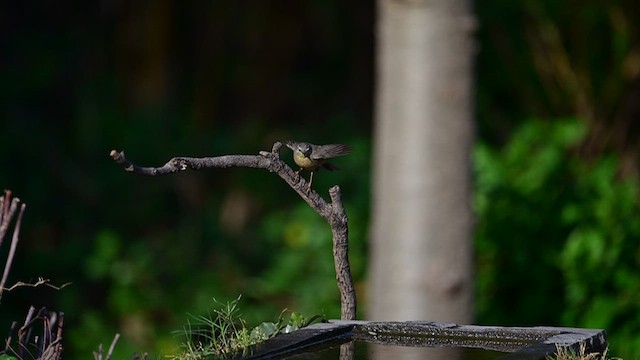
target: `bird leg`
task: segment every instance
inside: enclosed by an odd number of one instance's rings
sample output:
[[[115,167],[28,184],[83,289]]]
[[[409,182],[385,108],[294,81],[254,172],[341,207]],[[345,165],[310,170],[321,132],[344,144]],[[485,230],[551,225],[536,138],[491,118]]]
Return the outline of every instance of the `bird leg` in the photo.
[[[308,190],[312,189],[311,188],[311,184],[313,179],[313,172],[311,172],[310,178],[308,186]],[[294,173],[299,176],[302,177],[300,174],[301,171],[304,170],[302,167]]]
[[[308,186],[308,190],[310,190],[312,184],[314,171],[310,171],[310,177]],[[296,175],[300,176],[301,178],[300,172],[305,169],[301,167],[300,169],[296,171]]]
[[[311,188],[312,183],[313,179],[314,172],[312,170],[310,173],[310,177],[309,181],[308,190],[312,189]]]

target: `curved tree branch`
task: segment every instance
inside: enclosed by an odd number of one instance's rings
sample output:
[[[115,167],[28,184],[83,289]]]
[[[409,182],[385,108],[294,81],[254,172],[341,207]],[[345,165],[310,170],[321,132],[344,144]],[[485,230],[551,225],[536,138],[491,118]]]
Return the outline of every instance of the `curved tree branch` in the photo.
[[[275,142],[271,152],[262,151],[257,155],[229,155],[213,157],[196,158],[188,157],[174,157],[161,167],[142,167],[134,164],[126,158],[123,151],[119,152],[112,150],[109,155],[127,171],[145,175],[156,176],[170,174],[188,170],[197,170],[215,168],[241,167],[263,169],[276,173],[312,208],[329,223],[333,236],[333,251],[336,277],[341,297],[341,319],[346,320],[356,320],[356,297],[350,270],[348,255],[348,219],[342,203],[342,197],[340,189],[337,185],[329,189],[331,203],[327,203],[317,192],[309,188],[305,178],[296,174],[278,155],[283,143]]]

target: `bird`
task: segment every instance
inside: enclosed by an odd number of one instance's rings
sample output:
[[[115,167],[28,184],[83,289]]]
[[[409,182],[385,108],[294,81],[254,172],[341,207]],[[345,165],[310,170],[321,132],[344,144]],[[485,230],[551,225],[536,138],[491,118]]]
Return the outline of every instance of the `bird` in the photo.
[[[311,173],[308,187],[310,190],[313,179],[314,172],[318,170],[319,167],[323,167],[331,171],[337,171],[341,169],[325,160],[345,155],[350,153],[352,149],[349,145],[343,144],[337,144],[317,145],[305,142],[301,142],[287,141],[285,145],[293,151],[293,156],[294,162],[301,168],[295,173],[298,174],[303,170],[309,171]]]

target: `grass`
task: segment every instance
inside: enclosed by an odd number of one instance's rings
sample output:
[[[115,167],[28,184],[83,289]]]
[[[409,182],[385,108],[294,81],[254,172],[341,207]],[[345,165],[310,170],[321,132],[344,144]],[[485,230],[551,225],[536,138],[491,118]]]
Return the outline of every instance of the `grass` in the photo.
[[[173,360],[227,359],[233,358],[240,355],[247,355],[249,347],[282,333],[288,333],[309,325],[322,317],[317,315],[308,319],[293,311],[286,321],[284,315],[287,311],[283,310],[276,322],[264,322],[254,328],[248,328],[245,321],[241,317],[238,306],[241,296],[236,299],[226,303],[220,303],[214,299],[215,307],[212,312],[206,316],[197,316],[191,315],[183,329],[174,333],[186,337],[185,342],[181,344],[182,353],[168,357]]]
[[[548,356],[546,360],[612,360],[622,360],[618,358],[611,358],[607,357],[608,348],[602,353],[586,353],[586,344],[581,342],[578,352],[573,349],[568,347],[564,347],[557,345],[556,349],[556,353],[552,356]]]

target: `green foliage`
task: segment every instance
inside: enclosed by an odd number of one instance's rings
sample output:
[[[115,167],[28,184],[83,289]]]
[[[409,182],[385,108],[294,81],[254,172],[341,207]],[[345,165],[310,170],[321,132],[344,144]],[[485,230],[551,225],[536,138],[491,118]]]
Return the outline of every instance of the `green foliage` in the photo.
[[[504,325],[558,323],[562,309],[562,284],[558,279],[562,276],[557,264],[557,258],[568,230],[564,227],[558,210],[568,197],[566,182],[569,180],[564,155],[570,146],[575,144],[583,131],[578,122],[547,123],[531,121],[514,134],[510,143],[500,150],[481,144],[477,146],[475,153],[476,179],[475,204],[478,220],[476,236],[478,284],[477,313],[482,321]],[[554,306],[539,306],[544,303]]]
[[[251,329],[246,327],[246,323],[241,316],[238,306],[241,297],[223,304],[213,299],[217,307],[213,309],[213,314],[196,316],[191,315],[192,321],[188,321],[183,330],[175,332],[186,337],[186,341],[181,346],[184,350],[178,355],[170,356],[171,359],[180,360],[190,360],[211,358],[222,359],[232,358],[240,354],[246,354],[250,346],[266,340],[281,333],[288,333],[309,325],[322,317],[317,315],[308,319],[296,312],[291,313],[288,321],[284,320],[285,310],[281,312],[280,316],[276,322],[264,322]]]
[[[639,196],[637,179],[618,179],[616,175],[616,161],[612,158],[607,158],[588,168],[581,164],[575,165],[575,171],[581,174],[575,181],[576,200],[565,205],[562,213],[564,222],[571,228],[559,260],[565,278],[566,306],[563,321],[570,323],[575,323],[581,326],[604,328],[611,334],[614,348],[618,352],[635,356],[639,355],[640,341],[637,336],[640,329],[640,274],[637,270],[640,265],[640,210],[638,206]]]
[[[339,304],[335,303],[338,293],[334,278],[336,273],[333,266],[331,233],[326,222],[304,204],[300,204],[285,212],[276,212],[265,219],[264,226],[265,241],[275,250],[276,258],[253,283],[252,296],[263,298],[286,295],[293,299],[297,299],[296,303],[306,311],[322,310],[331,316],[339,315]]]
[[[570,120],[528,121],[515,134],[501,151],[480,143],[476,150],[476,209],[479,219],[477,233],[478,290],[477,309],[480,320],[485,323],[538,325],[543,324],[603,328],[609,333],[614,351],[628,357],[635,354],[640,345],[636,335],[640,329],[640,274],[636,271],[640,264],[640,214],[637,178],[621,179],[617,174],[617,161],[613,155],[589,163],[580,158],[574,150],[586,131],[583,121]]]

